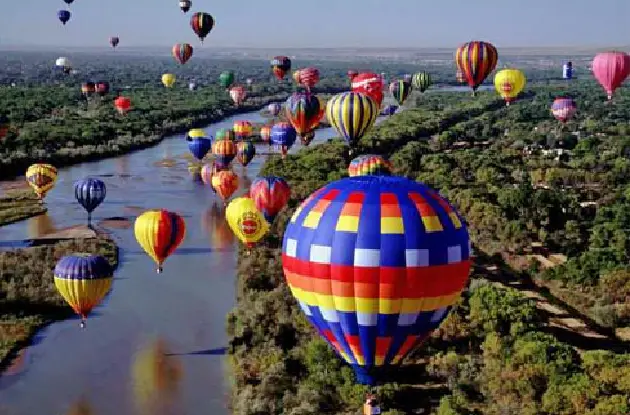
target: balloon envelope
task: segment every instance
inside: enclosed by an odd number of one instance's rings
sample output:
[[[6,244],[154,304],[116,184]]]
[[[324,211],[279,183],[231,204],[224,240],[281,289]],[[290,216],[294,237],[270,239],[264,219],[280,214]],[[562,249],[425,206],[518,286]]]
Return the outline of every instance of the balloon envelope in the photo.
[[[176,213],[165,210],[151,210],[143,213],[136,220],[134,226],[134,233],[137,241],[149,256],[155,261],[158,266],[157,273],[162,272],[162,265],[167,258],[174,252],[184,239],[186,230],[186,226],[183,218]]]
[[[284,179],[276,176],[258,177],[251,184],[249,193],[257,208],[264,216],[269,223],[273,222],[278,213],[282,210],[287,203],[291,194],[289,185]]]
[[[248,247],[252,247],[268,232],[269,225],[263,216],[256,207],[252,199],[247,197],[240,197],[233,200],[227,207],[226,212],[226,216],[229,226],[237,237]]]
[[[517,69],[502,69],[496,73],[494,80],[495,88],[500,95],[501,95],[508,105],[513,101],[524,88],[526,82],[526,78],[523,72]]]
[[[593,74],[596,79],[605,90],[610,101],[615,90],[620,86],[630,73],[630,55],[623,52],[605,52],[597,54],[592,63]]]
[[[381,156],[368,154],[357,157],[350,162],[348,169],[349,177],[371,175],[390,175],[392,171],[392,165],[388,160]]]
[[[81,206],[89,213],[95,210],[104,200],[106,196],[106,185],[102,180],[94,178],[88,178],[77,181],[74,185],[74,189],[75,197]]]
[[[49,191],[54,187],[57,177],[57,170],[53,165],[42,163],[37,163],[30,166],[27,170],[25,175],[28,183],[40,199],[44,198],[48,191]]]

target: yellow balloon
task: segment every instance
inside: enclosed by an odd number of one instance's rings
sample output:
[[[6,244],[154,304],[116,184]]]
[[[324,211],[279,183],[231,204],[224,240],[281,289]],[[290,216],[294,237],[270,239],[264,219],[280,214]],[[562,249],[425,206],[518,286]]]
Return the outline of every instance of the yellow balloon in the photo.
[[[519,93],[523,90],[526,83],[526,78],[523,72],[517,69],[504,69],[496,73],[494,80],[495,87],[497,91],[504,99],[507,105],[516,98]]]
[[[253,247],[259,240],[263,238],[269,229],[269,225],[264,217],[256,207],[254,201],[248,197],[240,197],[235,199],[227,206],[225,214],[229,225],[235,235],[249,248]]]
[[[57,169],[50,164],[38,163],[30,166],[26,172],[26,179],[28,183],[33,189],[39,198],[41,199],[45,197],[46,193],[54,187],[57,177]]]
[[[151,258],[155,261],[158,266],[157,272],[162,273],[162,265],[166,258],[172,254],[182,242],[185,236],[186,226],[183,218],[176,213],[165,210],[152,210],[142,213],[136,220],[134,226],[134,232],[136,239],[139,244]]]
[[[162,75],[162,82],[164,85],[164,86],[169,88],[173,86],[176,80],[176,76],[173,74],[167,73]]]
[[[189,130],[188,135],[188,137],[193,138],[205,138],[207,137],[205,131],[202,129],[196,129],[198,128]]]

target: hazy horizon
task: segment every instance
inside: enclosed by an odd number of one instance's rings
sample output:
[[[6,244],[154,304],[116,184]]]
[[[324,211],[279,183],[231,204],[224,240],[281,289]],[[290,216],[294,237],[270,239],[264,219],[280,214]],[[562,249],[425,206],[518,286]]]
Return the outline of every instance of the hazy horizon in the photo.
[[[630,0],[575,0],[571,3],[531,0],[524,4],[516,0],[485,0],[480,4],[473,4],[468,0],[449,0],[427,4],[413,0],[399,0],[388,3],[377,0],[345,1],[321,0],[305,14],[293,1],[277,0],[273,3],[250,0],[227,2],[212,2],[205,0],[193,0],[193,9],[187,15],[180,12],[177,0],[110,0],[106,3],[78,0],[68,7],[62,0],[22,0],[7,2],[0,17],[0,48],[78,48],[106,46],[110,36],[116,35],[121,38],[120,46],[162,48],[180,42],[188,42],[197,48],[301,49],[306,48],[366,48],[389,49],[453,48],[469,40],[488,40],[500,48],[601,48],[627,45],[630,33],[625,22],[630,13]],[[207,11],[215,17],[216,25],[202,47],[190,28],[189,21],[193,11]],[[56,12],[65,7],[73,13],[71,20],[64,27],[57,19]]]

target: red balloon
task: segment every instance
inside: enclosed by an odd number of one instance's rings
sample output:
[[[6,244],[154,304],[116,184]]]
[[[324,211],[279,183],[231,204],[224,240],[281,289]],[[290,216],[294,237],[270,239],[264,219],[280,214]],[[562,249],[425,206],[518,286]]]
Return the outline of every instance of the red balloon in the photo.
[[[128,112],[131,108],[131,101],[130,99],[126,97],[120,96],[114,101],[114,105],[120,114],[124,114]]]
[[[610,101],[614,92],[630,74],[630,55],[623,52],[604,52],[595,56],[592,65],[593,75],[606,91]]]
[[[367,73],[360,73],[352,78],[352,92],[362,93],[373,99],[377,104],[379,108],[383,100],[383,84],[381,76],[375,73],[365,72]]]
[[[319,81],[320,77],[319,70],[313,67],[305,68],[299,71],[299,75],[297,80],[299,84],[309,89],[315,86]]]

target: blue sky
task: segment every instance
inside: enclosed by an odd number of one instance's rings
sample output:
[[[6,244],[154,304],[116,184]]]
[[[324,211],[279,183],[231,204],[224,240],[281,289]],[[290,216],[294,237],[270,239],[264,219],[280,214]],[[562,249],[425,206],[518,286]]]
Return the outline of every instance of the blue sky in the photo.
[[[452,47],[472,39],[492,41],[496,46],[610,46],[630,44],[630,0],[313,0],[306,2],[283,0],[193,0],[193,9],[186,16],[178,9],[178,0],[77,0],[69,7],[61,0],[4,0],[0,17],[0,45],[101,46],[113,34],[121,36],[121,46],[171,45],[178,42],[198,43],[188,24],[192,11],[204,11],[214,15],[217,24],[205,43],[211,46],[240,47],[357,47]],[[67,7],[73,14],[71,21],[64,27],[56,18],[57,10]]]

